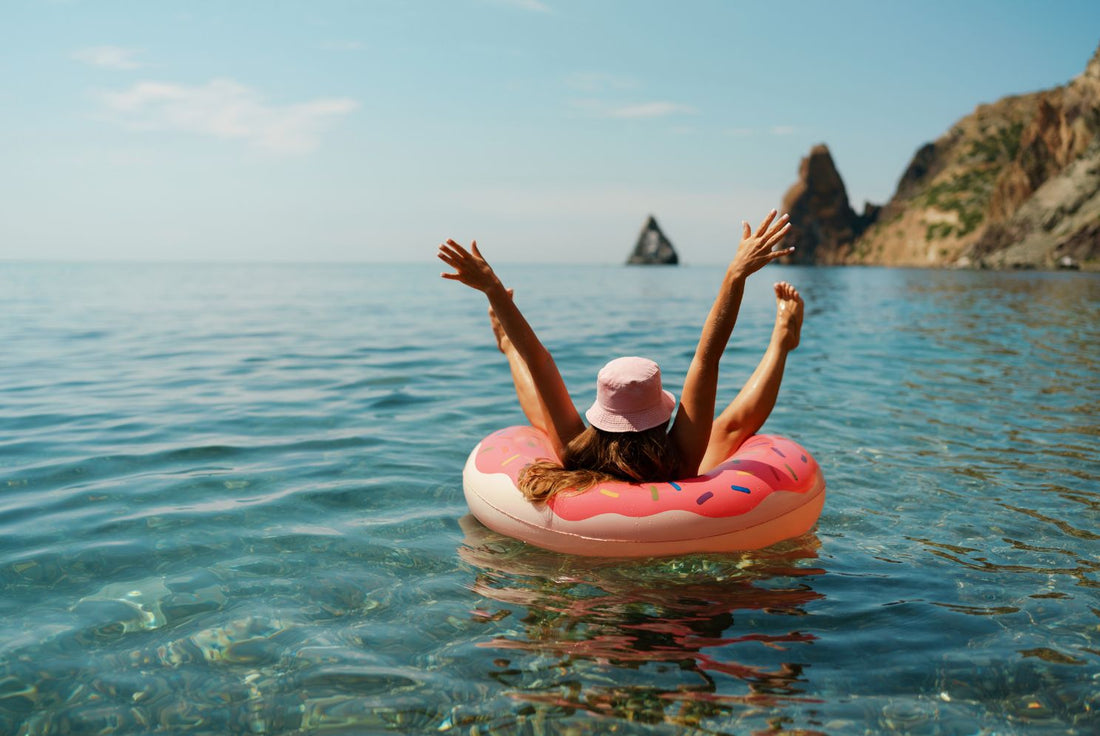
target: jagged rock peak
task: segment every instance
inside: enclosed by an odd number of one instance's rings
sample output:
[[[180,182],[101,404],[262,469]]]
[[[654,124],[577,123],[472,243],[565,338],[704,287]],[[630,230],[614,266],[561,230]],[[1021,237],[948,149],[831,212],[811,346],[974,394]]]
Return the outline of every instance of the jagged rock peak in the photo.
[[[1088,63],[1080,77],[1100,80],[1100,47],[1099,45],[1096,51]]]
[[[838,190],[846,195],[845,187],[826,144],[821,143],[812,147],[808,156],[802,159],[800,166],[800,177],[808,181],[812,181],[819,190]]]
[[[795,245],[797,249],[791,259],[798,263],[837,263],[843,261],[852,243],[877,215],[879,208],[869,204],[865,208],[865,215],[859,216],[850,205],[845,186],[826,144],[818,144],[801,160],[798,181],[784,194],[782,210],[789,213],[792,227],[785,243]]]
[[[639,234],[636,244],[626,263],[642,265],[678,265],[678,256],[672,244],[660,228],[654,216],[649,215]]]

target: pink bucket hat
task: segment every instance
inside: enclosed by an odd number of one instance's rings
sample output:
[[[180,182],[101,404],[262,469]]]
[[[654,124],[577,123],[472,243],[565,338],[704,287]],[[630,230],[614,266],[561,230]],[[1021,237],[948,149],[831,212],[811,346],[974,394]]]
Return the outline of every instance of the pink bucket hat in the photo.
[[[598,374],[596,402],[587,410],[585,415],[593,427],[610,432],[642,431],[659,425],[669,419],[676,404],[676,400],[673,394],[662,389],[660,370],[656,362],[638,357],[623,357],[608,362]]]

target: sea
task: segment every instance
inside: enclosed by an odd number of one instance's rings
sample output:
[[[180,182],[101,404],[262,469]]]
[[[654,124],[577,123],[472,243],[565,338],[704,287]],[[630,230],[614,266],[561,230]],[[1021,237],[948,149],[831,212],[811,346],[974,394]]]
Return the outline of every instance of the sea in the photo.
[[[720,402],[731,399],[763,353],[776,310],[770,284],[788,279],[808,305],[801,346],[790,356],[779,401],[764,430],[792,437],[810,450],[824,470],[828,496],[819,524],[805,535],[759,551],[634,560],[594,559],[547,552],[493,533],[469,516],[462,490],[463,462],[480,438],[522,420],[505,361],[493,342],[482,295],[440,276],[431,254],[411,264],[0,264],[0,735],[153,734],[925,734],[929,735],[1096,734],[1100,726],[1100,274],[770,266],[751,278],[721,373]],[[667,387],[677,394],[723,269],[504,264],[497,269],[559,365],[579,407],[593,401],[595,372],[611,357],[642,354],[660,362]]]

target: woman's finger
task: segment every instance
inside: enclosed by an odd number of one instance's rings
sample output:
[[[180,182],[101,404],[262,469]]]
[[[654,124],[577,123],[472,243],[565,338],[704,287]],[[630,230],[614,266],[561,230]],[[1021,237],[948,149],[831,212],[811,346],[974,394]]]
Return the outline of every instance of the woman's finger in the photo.
[[[789,216],[788,214],[784,214],[773,224],[768,234],[769,238],[773,237],[778,231],[788,225]]]
[[[773,209],[770,212],[762,222],[756,232],[758,233],[762,233],[766,231],[768,226],[777,214],[777,210]]]
[[[786,225],[770,234],[766,240],[769,246],[774,245],[780,241],[789,231],[791,227],[790,223],[787,223]]]
[[[449,249],[440,249],[440,258],[446,258],[451,265],[467,264],[472,257],[468,254],[459,253]]]
[[[456,242],[452,239],[448,239],[446,244],[451,249],[462,255],[467,256],[470,254],[463,246]]]

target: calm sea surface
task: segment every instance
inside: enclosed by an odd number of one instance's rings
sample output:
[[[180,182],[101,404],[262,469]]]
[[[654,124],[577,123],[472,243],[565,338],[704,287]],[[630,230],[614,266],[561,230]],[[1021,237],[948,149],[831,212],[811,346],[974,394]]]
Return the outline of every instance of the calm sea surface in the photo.
[[[722,393],[730,399],[764,350],[774,312],[770,282],[790,279],[808,300],[807,323],[767,430],[793,436],[814,453],[827,476],[829,498],[815,533],[760,552],[635,561],[591,560],[543,552],[487,531],[466,515],[460,469],[473,444],[496,428],[521,421],[504,360],[492,343],[481,296],[438,277],[439,267],[407,266],[0,265],[0,734],[866,734],[1094,734],[1100,727],[1100,281],[1097,275],[771,267],[751,280],[737,330],[723,363]],[[595,372],[611,356],[641,353],[661,362],[668,386],[677,393],[722,268],[504,267],[498,269],[556,357],[579,405],[591,402]]]

